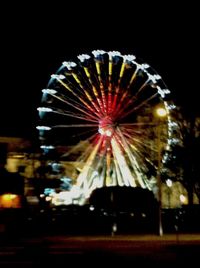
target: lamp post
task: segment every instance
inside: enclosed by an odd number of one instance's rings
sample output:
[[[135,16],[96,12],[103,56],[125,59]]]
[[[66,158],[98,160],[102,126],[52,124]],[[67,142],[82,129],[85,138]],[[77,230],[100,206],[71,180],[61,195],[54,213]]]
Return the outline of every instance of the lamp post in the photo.
[[[161,139],[162,121],[161,121],[167,114],[166,110],[164,108],[160,107],[156,109],[156,114],[158,119],[157,132],[157,144],[158,156],[157,163],[158,161],[157,172],[157,177],[158,195],[158,221],[159,235],[162,236],[163,234],[162,215],[162,192],[161,185],[162,187],[161,178]]]

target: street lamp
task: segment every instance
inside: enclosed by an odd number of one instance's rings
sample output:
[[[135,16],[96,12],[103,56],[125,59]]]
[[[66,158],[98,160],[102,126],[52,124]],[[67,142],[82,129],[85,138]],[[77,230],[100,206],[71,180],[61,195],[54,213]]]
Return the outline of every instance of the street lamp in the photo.
[[[159,235],[161,236],[163,235],[162,216],[162,193],[161,184],[162,186],[161,179],[161,131],[163,126],[162,123],[162,118],[166,117],[167,113],[167,112],[164,108],[160,107],[159,106],[156,110],[156,114],[158,119],[157,130],[157,144],[158,156],[157,163],[158,161],[157,172],[157,177],[158,195],[158,213],[159,213],[158,217],[158,221],[159,227],[158,225],[159,231]]]

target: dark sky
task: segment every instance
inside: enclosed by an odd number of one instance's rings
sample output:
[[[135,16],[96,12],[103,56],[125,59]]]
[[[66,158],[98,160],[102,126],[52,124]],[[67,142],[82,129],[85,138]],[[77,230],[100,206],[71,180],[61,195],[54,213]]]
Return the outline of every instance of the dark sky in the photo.
[[[101,2],[101,4],[95,3],[95,6],[75,3],[71,4],[54,1],[54,4],[39,5],[23,4],[17,4],[9,3],[1,9],[3,15],[1,20],[1,47],[0,51],[1,79],[0,114],[0,135],[32,137],[37,134],[35,127],[37,123],[37,114],[36,109],[39,104],[41,89],[46,87],[51,74],[56,71],[64,60],[70,60],[78,54],[89,52],[93,49],[118,50],[123,53],[134,54],[150,64],[161,76],[173,94],[174,101],[179,104],[189,113],[199,113],[199,101],[198,97],[199,85],[199,24],[198,8],[194,6],[191,1],[189,5],[182,3],[174,5],[164,1],[160,4],[151,6],[143,2],[139,5],[122,3],[108,6]]]

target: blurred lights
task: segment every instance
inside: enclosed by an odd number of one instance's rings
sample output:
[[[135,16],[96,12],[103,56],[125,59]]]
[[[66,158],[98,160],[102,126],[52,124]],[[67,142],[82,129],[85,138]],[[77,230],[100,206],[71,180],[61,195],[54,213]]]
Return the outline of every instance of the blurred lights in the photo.
[[[51,130],[51,127],[47,126],[37,126],[36,129],[41,130]]]
[[[53,79],[61,80],[65,79],[65,76],[63,75],[52,74],[51,77]]]
[[[162,107],[156,109],[156,114],[160,117],[164,117],[168,114],[167,113],[166,109],[162,108]]]
[[[128,62],[135,60],[137,58],[133,55],[124,55],[123,58],[125,62],[129,61]]]
[[[41,145],[40,148],[43,149],[53,149],[56,148],[52,145]]]
[[[52,112],[53,110],[51,108],[45,107],[39,107],[36,109],[40,112]]]
[[[109,129],[99,128],[98,132],[102,135],[107,135],[105,136],[111,137],[113,132],[111,129]]]
[[[168,187],[172,187],[172,180],[168,179],[167,178],[166,183]]]
[[[64,61],[62,64],[65,68],[66,66],[68,70],[72,70],[71,69],[77,66],[77,64],[73,62],[68,62]],[[58,75],[61,76],[63,75]],[[53,77],[52,76],[52,78],[53,78]],[[65,78],[65,77],[64,76],[64,78]],[[59,79],[60,79],[60,78],[59,77]],[[63,79],[63,78],[62,77],[62,79]]]
[[[57,91],[53,89],[42,89],[42,93],[47,94],[53,94],[57,93]]]
[[[93,205],[92,204],[89,208],[90,211],[94,211],[95,209]]]
[[[14,194],[10,193],[5,193],[7,194],[0,195],[0,208],[20,208],[21,206],[21,200],[19,195]]]
[[[180,196],[180,200],[182,204],[187,204],[187,199],[185,195],[181,194]]]
[[[87,54],[81,54],[83,55],[79,55],[78,58],[81,62],[85,62],[83,61],[90,59],[90,56]]]

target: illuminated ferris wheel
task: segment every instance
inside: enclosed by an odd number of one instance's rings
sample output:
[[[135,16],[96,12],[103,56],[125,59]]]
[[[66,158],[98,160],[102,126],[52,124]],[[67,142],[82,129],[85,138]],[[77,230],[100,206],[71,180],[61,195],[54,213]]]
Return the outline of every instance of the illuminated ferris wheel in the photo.
[[[158,162],[158,126],[162,124],[159,140],[162,151],[162,165],[166,161],[170,145],[174,142],[173,133],[177,125],[172,116],[175,106],[170,99],[170,92],[158,73],[147,64],[139,61],[132,55],[123,55],[117,51],[109,51],[95,50],[88,54],[79,55],[74,61],[64,61],[56,73],[52,75],[46,88],[42,90],[42,105],[38,109],[40,117],[40,125],[36,128],[39,130],[40,138],[44,151],[57,150],[60,154],[61,159],[73,162],[72,175],[75,185],[89,194],[95,189],[106,186],[126,186],[147,188],[151,190],[153,186],[153,179],[156,175]],[[155,112],[158,108],[164,109],[166,113],[162,120],[157,117]]]

